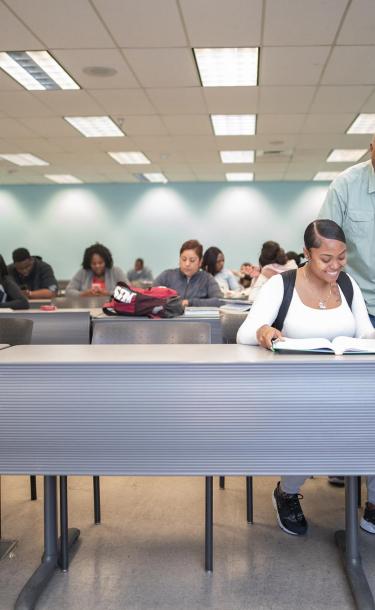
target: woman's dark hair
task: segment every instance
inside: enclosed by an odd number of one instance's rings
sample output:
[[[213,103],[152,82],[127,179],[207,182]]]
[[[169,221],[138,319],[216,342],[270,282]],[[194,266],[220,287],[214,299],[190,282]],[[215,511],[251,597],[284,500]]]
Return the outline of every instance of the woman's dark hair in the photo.
[[[203,247],[200,243],[199,241],[193,239],[187,241],[183,243],[180,249],[180,255],[186,250],[194,250],[197,255],[199,259],[202,259],[203,253]]]
[[[8,275],[8,270],[4,259],[0,254],[0,280],[4,278],[4,277]]]
[[[296,262],[297,266],[299,266],[304,258],[305,258],[303,253],[298,254],[297,252],[293,251],[288,251],[286,254],[288,260],[293,260]]]
[[[272,241],[268,241],[263,244],[259,259],[259,263],[261,267],[263,267],[269,264],[276,263],[281,265],[285,265],[288,260],[284,250],[280,246],[277,242]]]
[[[204,254],[203,257],[201,268],[207,272],[214,276],[217,274],[216,268],[216,264],[218,256],[223,253],[218,247],[212,246],[207,249]]]
[[[304,234],[304,242],[305,246],[308,250],[312,248],[319,248],[321,245],[321,238],[336,240],[346,244],[345,235],[341,227],[335,222],[329,219],[319,219],[310,223],[307,227]]]
[[[82,263],[82,267],[86,270],[91,270],[91,261],[92,257],[96,254],[100,256],[104,260],[106,268],[110,269],[113,265],[113,260],[112,255],[109,249],[103,245],[97,242],[85,250]]]

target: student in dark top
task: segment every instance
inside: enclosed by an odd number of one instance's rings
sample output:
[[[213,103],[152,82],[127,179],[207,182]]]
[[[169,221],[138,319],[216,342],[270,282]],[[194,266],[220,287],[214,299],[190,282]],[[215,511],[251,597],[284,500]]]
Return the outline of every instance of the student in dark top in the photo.
[[[154,281],[154,286],[163,286],[171,288],[177,291],[182,300],[183,307],[190,306],[196,307],[203,306],[210,306],[217,307],[221,304],[220,299],[222,296],[220,288],[213,276],[200,268],[202,263],[203,251],[202,245],[196,240],[189,240],[182,245],[180,249],[179,268],[164,270]]]
[[[58,284],[51,266],[38,257],[32,257],[26,248],[18,248],[12,252],[13,264],[8,265],[8,271],[10,276],[17,284],[28,299],[49,299],[55,297],[58,291]]]
[[[8,274],[8,269],[2,256],[0,254],[0,308],[23,309],[29,309],[29,304],[27,298],[22,293],[17,285]]]

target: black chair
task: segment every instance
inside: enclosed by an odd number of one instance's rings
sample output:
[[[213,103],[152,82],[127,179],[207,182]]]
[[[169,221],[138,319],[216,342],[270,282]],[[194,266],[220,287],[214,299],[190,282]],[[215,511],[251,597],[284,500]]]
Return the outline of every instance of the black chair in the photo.
[[[229,306],[222,306],[219,311],[223,339],[223,343],[228,343],[232,344],[236,343],[237,331],[247,317],[248,310],[239,310]],[[251,524],[253,523],[253,476],[246,476],[246,514],[247,522]],[[225,489],[225,476],[220,476],[220,489]]]
[[[27,345],[31,343],[32,332],[33,328],[33,321],[28,319],[18,318],[8,318],[0,319],[0,343],[12,346],[21,345]],[[17,542],[15,541],[2,540],[1,523],[1,476],[0,478],[0,559],[9,554]],[[30,478],[31,500],[37,500],[36,485],[36,478],[33,474]]]

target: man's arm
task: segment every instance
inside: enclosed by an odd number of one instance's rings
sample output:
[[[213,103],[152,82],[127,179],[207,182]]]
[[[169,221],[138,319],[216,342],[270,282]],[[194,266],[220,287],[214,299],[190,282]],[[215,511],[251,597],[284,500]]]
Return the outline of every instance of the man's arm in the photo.
[[[33,299],[46,299],[53,298],[57,295],[58,291],[58,285],[57,281],[54,276],[53,268],[48,264],[44,263],[40,270],[39,283],[38,289],[34,290],[29,290],[27,293],[27,297],[32,300]]]

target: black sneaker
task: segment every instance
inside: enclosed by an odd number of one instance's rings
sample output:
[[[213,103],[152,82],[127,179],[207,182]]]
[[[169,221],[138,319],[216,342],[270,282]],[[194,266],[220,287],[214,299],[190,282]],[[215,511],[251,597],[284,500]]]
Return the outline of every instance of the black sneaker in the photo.
[[[366,504],[363,516],[360,522],[360,527],[367,532],[373,534],[375,534],[375,509],[369,509],[367,501]]]
[[[332,485],[338,487],[344,487],[345,485],[345,480],[343,476],[342,476],[330,475],[332,476],[328,476],[328,482]]]
[[[279,481],[272,495],[272,499],[274,507],[277,513],[277,518],[280,528],[286,532],[293,535],[304,535],[307,531],[308,525],[303,513],[299,500],[304,497],[300,494],[287,494],[282,491],[280,487],[280,483]]]

